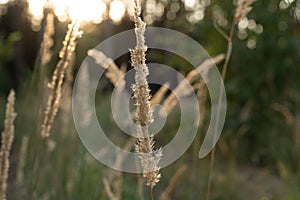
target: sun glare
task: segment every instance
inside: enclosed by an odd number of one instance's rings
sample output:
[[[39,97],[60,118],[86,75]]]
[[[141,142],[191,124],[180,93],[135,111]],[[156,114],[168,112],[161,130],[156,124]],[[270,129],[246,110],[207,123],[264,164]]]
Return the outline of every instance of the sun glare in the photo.
[[[50,7],[52,7],[54,10],[54,14],[58,17],[59,21],[67,21],[68,19],[68,13],[69,7],[71,4],[71,0],[51,0]]]
[[[185,0],[184,3],[187,8],[193,8],[196,2],[195,0]]]
[[[29,10],[31,14],[35,19],[36,20],[41,20],[43,17],[43,13],[44,7],[46,3],[46,0],[28,0],[28,2]]]
[[[124,5],[121,1],[117,0],[113,0],[110,4],[110,6],[109,17],[115,22],[119,22],[122,18],[124,16],[126,9],[125,11],[125,7]]]
[[[125,14],[126,10],[126,0],[111,0],[113,1],[107,0],[28,0],[28,9],[31,17],[31,21],[36,25],[39,26],[40,22],[43,18],[44,14],[44,10],[47,6],[47,8],[52,8],[59,21],[76,20],[81,23],[82,22],[89,22],[98,23],[102,22],[102,21],[105,16],[109,16],[114,22],[119,22]],[[106,3],[110,4],[110,8],[108,13]],[[7,0],[0,0],[0,2],[5,1],[9,1]]]
[[[4,5],[6,4],[11,1],[9,0],[0,0],[0,6],[1,4]]]
[[[96,23],[100,23],[102,20],[104,12],[105,14],[106,9],[106,5],[103,1],[99,0],[82,0],[73,2],[72,3],[69,8],[69,14],[71,19],[80,21],[81,22],[85,22],[92,21]]]

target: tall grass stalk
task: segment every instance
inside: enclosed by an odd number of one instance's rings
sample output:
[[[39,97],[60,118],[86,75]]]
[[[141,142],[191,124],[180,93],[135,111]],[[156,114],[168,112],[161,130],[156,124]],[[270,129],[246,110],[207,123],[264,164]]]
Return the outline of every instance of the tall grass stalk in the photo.
[[[59,109],[63,90],[63,85],[66,72],[69,66],[76,48],[77,40],[83,32],[79,31],[80,25],[77,21],[73,21],[68,25],[68,29],[65,37],[62,43],[63,45],[59,53],[59,61],[56,66],[52,76],[52,79],[48,86],[46,94],[49,94],[47,98],[46,108],[44,114],[42,118],[42,122],[40,136],[42,137],[37,137],[37,147],[35,147],[39,150],[35,153],[33,160],[33,169],[34,175],[32,183],[31,188],[37,195],[39,188],[39,182],[41,178],[41,164],[45,160],[46,150],[47,141],[45,139],[50,136],[50,132],[52,127],[53,122]],[[45,81],[42,77],[42,83]]]
[[[38,76],[41,80],[43,77],[45,72],[45,68],[50,62],[53,54],[52,49],[54,42],[53,38],[55,33],[55,28],[54,21],[55,17],[51,10],[49,9],[45,9],[44,26],[44,27],[42,35],[42,40],[40,44],[39,51],[35,60],[34,69],[36,71],[38,71]],[[35,77],[34,77],[31,82],[31,86],[32,85],[36,84],[34,83]]]
[[[51,50],[54,44],[53,37],[55,32],[54,19],[54,15],[53,13],[49,11],[46,16],[45,29],[43,35],[43,39],[40,48],[40,57],[41,67],[45,67],[50,61],[53,53],[52,50]]]
[[[232,54],[233,44],[233,38],[236,26],[241,20],[247,16],[252,9],[251,5],[256,0],[238,0],[237,6],[236,8],[234,17],[233,22],[230,29],[229,35],[227,35],[222,31],[220,31],[221,35],[227,40],[227,49],[226,53],[225,60],[222,71],[222,76],[223,82],[225,82],[228,65]],[[215,158],[216,151],[214,146],[211,153],[210,163],[209,176],[208,180],[207,189],[206,200],[212,199],[211,198],[211,193],[213,174]],[[221,107],[221,104],[222,90],[220,90],[219,98],[218,102],[218,109],[216,110],[220,111]],[[220,112],[218,112],[216,120],[216,124],[220,124],[217,122],[219,122]]]
[[[53,122],[58,111],[60,104],[62,93],[62,88],[63,82],[65,75],[66,70],[71,60],[73,54],[76,48],[77,43],[77,39],[81,36],[82,32],[78,30],[80,26],[77,21],[73,21],[72,23],[68,25],[68,29],[67,33],[63,42],[63,46],[59,54],[60,59],[58,63],[52,76],[52,81],[48,85],[51,91],[51,93],[48,98],[47,105],[44,116],[44,121],[43,119],[41,134],[42,138],[46,138],[49,137]]]
[[[146,182],[146,185],[150,187],[150,195],[153,200],[153,188],[159,181],[161,177],[159,172],[160,168],[159,166],[159,162],[162,156],[162,149],[154,150],[154,144],[153,135],[149,131],[149,126],[153,121],[153,113],[150,102],[150,93],[149,86],[147,81],[147,77],[149,73],[148,67],[145,63],[146,59],[145,57],[147,49],[145,45],[145,39],[144,35],[146,28],[146,24],[140,17],[141,12],[139,3],[135,0],[134,2],[135,6],[134,19],[136,40],[136,44],[135,48],[130,50],[132,66],[134,67],[135,71],[135,83],[132,88],[133,88],[135,101],[136,105],[136,112],[135,116],[136,120],[136,130],[138,141],[135,147],[135,152],[139,154],[140,162],[143,172],[143,176]]]
[[[2,200],[6,200],[7,181],[8,177],[10,164],[9,160],[10,152],[14,137],[14,131],[15,127],[14,126],[14,122],[16,115],[14,108],[15,100],[15,94],[13,90],[11,90],[7,100],[5,120],[4,125],[4,129],[1,135],[2,139],[1,143],[0,160],[0,199]]]
[[[18,196],[20,197],[18,198],[24,198],[24,169],[26,164],[27,152],[28,148],[29,138],[28,136],[24,136],[22,139],[21,147],[20,150],[18,163],[17,170],[16,181],[16,185],[18,188],[19,192]]]

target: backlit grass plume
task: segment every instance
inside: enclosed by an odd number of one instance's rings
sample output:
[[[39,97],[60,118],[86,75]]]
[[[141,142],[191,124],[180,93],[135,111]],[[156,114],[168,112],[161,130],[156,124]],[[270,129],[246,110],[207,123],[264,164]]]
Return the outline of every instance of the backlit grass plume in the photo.
[[[12,89],[8,97],[8,101],[6,107],[6,112],[4,125],[4,129],[2,133],[1,149],[0,154],[0,199],[2,200],[6,200],[7,181],[9,170],[9,165],[10,165],[9,161],[9,157],[12,144],[14,137],[14,122],[16,115],[14,108],[15,100],[15,94],[13,90]]]
[[[45,30],[43,34],[43,38],[40,49],[41,63],[42,67],[46,66],[50,61],[52,56],[52,53],[51,48],[52,48],[54,43],[53,38],[54,32],[55,34],[54,21],[54,14],[50,12],[49,12],[46,17],[46,21]]]
[[[94,58],[96,63],[103,67],[103,68],[107,70],[107,71],[105,74],[105,75],[111,82],[115,87],[119,81],[123,79],[122,78],[125,73],[126,72],[121,69],[120,69],[112,59],[106,56],[103,52],[93,49],[88,51],[88,55]],[[124,82],[123,84],[125,84]]]
[[[42,138],[46,138],[50,135],[51,127],[59,108],[62,92],[62,86],[66,70],[69,65],[69,63],[76,48],[77,43],[77,39],[81,36],[82,32],[79,29],[79,23],[74,21],[68,25],[68,29],[67,33],[63,42],[63,46],[59,54],[60,59],[58,63],[52,76],[52,81],[48,85],[50,89],[50,95],[48,98],[47,105],[44,116],[44,121],[43,119],[41,134]]]
[[[146,180],[146,184],[151,188],[151,196],[153,187],[159,182],[161,176],[159,172],[160,168],[158,165],[162,155],[162,149],[154,150],[154,146],[153,135],[149,131],[148,127],[152,123],[153,119],[153,114],[150,102],[150,92],[147,80],[147,77],[149,73],[148,67],[145,63],[146,59],[145,57],[147,49],[147,46],[145,46],[145,39],[144,35],[146,26],[146,23],[141,20],[140,15],[140,7],[137,1],[138,0],[134,0],[135,8],[134,20],[135,26],[136,44],[135,48],[130,50],[131,56],[131,63],[135,70],[135,83],[133,86],[134,96],[136,107],[136,111],[135,115],[137,127],[137,133],[138,141],[135,147],[135,152],[139,154],[140,161],[143,172],[143,176]]]

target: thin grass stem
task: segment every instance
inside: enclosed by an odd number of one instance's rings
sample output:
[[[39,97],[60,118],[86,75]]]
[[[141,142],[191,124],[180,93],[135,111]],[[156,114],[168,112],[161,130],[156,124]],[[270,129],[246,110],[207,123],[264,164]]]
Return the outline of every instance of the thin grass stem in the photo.
[[[233,23],[231,27],[229,36],[227,42],[228,40],[227,49],[227,54],[226,52],[225,60],[222,71],[222,76],[223,82],[225,82],[226,76],[227,71],[229,62],[231,57],[233,44],[232,46],[232,41],[234,34],[235,28],[235,24]],[[215,160],[215,153],[216,155],[215,146],[212,150],[210,160],[209,176],[208,180],[207,189],[206,200],[210,200],[211,198],[212,183],[213,175]],[[221,108],[221,99],[223,95],[222,96],[222,92],[224,91],[220,90],[218,102],[218,112],[216,120],[216,124],[218,124],[220,119],[219,112]],[[216,139],[212,140],[215,141],[215,140]],[[217,125],[216,128],[217,130]]]

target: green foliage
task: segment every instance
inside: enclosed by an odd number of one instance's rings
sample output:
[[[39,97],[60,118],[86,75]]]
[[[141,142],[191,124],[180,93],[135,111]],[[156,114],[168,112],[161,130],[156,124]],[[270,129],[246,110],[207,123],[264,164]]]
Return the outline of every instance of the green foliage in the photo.
[[[18,32],[12,32],[14,33],[10,33],[6,38],[3,34],[0,34],[0,72],[1,76],[0,81],[0,87],[2,88],[0,96],[1,95],[5,95],[9,91],[11,87],[11,82],[10,84],[11,79],[10,72],[11,69],[8,67],[11,63],[13,59],[14,55],[14,46],[16,42],[20,41],[22,37],[20,33]]]

